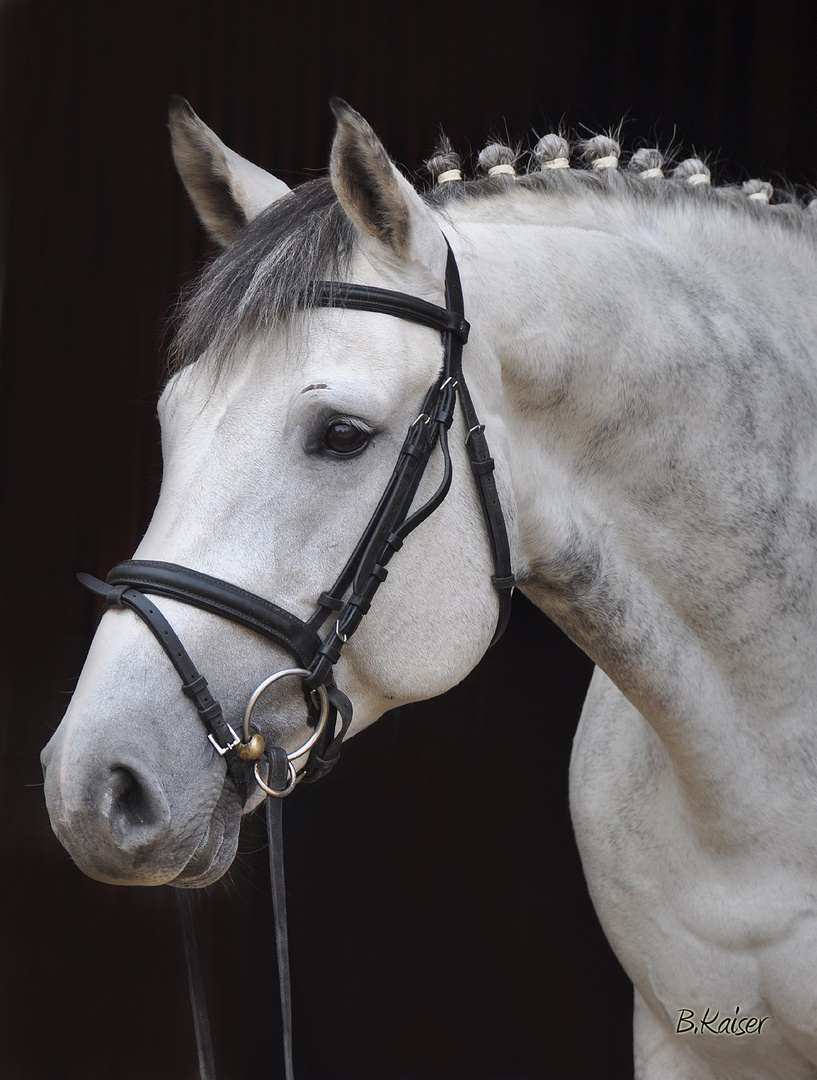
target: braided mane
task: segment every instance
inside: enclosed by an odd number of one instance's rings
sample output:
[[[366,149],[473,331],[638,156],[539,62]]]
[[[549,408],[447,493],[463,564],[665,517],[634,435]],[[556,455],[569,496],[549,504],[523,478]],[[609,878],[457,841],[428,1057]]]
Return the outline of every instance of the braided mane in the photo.
[[[496,141],[488,143],[478,155],[474,174],[468,179],[462,159],[444,133],[439,138],[434,154],[423,164],[435,185],[425,196],[432,205],[443,207],[449,200],[479,198],[507,191],[514,182],[529,190],[557,191],[566,194],[572,191],[615,191],[653,201],[665,201],[690,197],[742,207],[752,214],[762,208],[773,216],[812,230],[817,226],[817,200],[811,190],[802,199],[790,185],[775,189],[770,182],[752,178],[741,183],[714,184],[711,165],[701,157],[678,158],[657,148],[639,147],[625,158],[618,137],[607,133],[571,144],[566,134],[553,133],[542,136],[528,152]],[[451,172],[458,173],[463,179],[446,179]],[[497,165],[511,166],[499,171]]]

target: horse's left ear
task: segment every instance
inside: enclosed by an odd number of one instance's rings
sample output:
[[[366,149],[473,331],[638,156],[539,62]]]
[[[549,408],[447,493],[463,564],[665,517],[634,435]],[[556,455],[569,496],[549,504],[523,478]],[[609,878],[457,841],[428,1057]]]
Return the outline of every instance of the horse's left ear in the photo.
[[[402,262],[414,259],[424,264],[444,249],[441,232],[419,195],[393,164],[383,146],[366,120],[340,98],[331,98],[330,105],[338,123],[330,157],[330,178],[337,197],[347,215],[363,235],[379,243],[387,256]]]

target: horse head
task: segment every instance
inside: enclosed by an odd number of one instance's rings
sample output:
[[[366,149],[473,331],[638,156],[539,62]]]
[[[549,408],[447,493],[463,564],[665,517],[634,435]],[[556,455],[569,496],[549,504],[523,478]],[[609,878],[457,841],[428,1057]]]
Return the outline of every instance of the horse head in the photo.
[[[381,308],[357,310],[350,297],[316,299],[314,282],[345,280],[387,296],[407,294],[419,312],[446,312],[447,241],[433,212],[398,171],[366,122],[342,101],[333,104],[337,122],[329,177],[294,189],[234,153],[180,100],[170,111],[175,164],[205,228],[223,248],[188,300],[178,334],[172,373],[159,402],[165,472],[157,508],[122,585],[97,586],[108,602],[67,714],[43,753],[48,807],[54,831],[84,872],[109,883],[203,886],[223,875],[235,856],[241,816],[264,797],[244,762],[227,769],[218,738],[208,740],[190,699],[202,694],[201,671],[231,733],[241,732],[248,701],[271,674],[310,663],[286,635],[257,634],[247,618],[223,618],[219,604],[189,603],[186,591],[215,580],[238,602],[267,603],[323,643],[327,682],[355,704],[350,735],[402,703],[434,696],[455,685],[475,666],[490,643],[497,623],[496,570],[468,460],[466,420],[453,406],[456,378],[442,383],[447,412],[441,420],[438,401],[424,413],[429,387],[439,386],[451,330]],[[266,743],[294,754],[310,736],[310,704],[327,698],[317,676],[305,694],[299,679],[280,679],[253,698],[252,727]],[[412,530],[401,549],[387,571],[374,545],[372,521],[395,477],[396,461],[418,456],[411,432],[439,427],[428,447],[427,466],[403,492],[404,512],[388,536],[430,499],[437,510]],[[127,585],[140,590],[139,568],[185,567],[182,583],[140,612],[124,595]],[[352,614],[342,606],[360,587],[360,571],[343,579],[338,597],[326,594],[358,549],[383,588],[372,589]],[[182,695],[177,670],[183,653],[193,672]],[[478,370],[491,368],[478,346],[468,350]],[[254,754],[256,775],[263,786],[266,765]],[[340,731],[346,720],[332,711],[329,723]],[[450,461],[446,432],[453,420]]]

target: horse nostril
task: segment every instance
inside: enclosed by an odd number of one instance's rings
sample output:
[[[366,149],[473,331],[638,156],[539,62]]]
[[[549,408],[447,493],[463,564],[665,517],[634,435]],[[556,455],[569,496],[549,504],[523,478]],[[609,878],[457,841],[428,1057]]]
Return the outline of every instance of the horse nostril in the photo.
[[[130,768],[118,766],[111,769],[108,791],[103,803],[113,837],[118,847],[124,850],[131,850],[151,846],[163,837],[170,826],[170,809],[161,787],[154,781],[145,776],[140,776]]]

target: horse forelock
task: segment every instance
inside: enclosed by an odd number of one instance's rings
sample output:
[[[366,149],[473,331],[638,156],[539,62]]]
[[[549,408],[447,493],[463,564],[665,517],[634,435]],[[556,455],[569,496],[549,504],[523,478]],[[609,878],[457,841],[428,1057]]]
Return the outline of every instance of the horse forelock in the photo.
[[[346,276],[355,242],[355,229],[339,204],[328,179],[318,179],[295,188],[240,231],[234,242],[207,266],[182,297],[175,318],[176,334],[169,351],[169,375],[176,373],[210,350],[216,371],[222,369],[241,337],[286,321],[300,304],[310,281],[318,279],[340,280]]]

